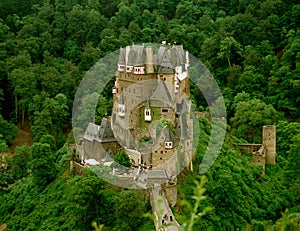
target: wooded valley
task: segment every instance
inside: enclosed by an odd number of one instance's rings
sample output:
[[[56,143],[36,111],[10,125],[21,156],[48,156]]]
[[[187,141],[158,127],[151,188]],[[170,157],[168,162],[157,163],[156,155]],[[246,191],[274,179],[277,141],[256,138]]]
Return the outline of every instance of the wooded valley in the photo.
[[[147,43],[159,43],[182,44],[184,48],[203,62],[213,75],[220,87],[225,101],[227,113],[227,126],[225,142],[215,163],[205,174],[207,178],[205,200],[201,201],[199,212],[208,206],[214,209],[196,221],[193,230],[299,230],[300,226],[300,10],[300,2],[292,0],[122,0],[5,0],[0,2],[0,151],[0,224],[7,224],[7,230],[94,230],[92,222],[105,225],[103,230],[133,230],[144,231],[155,230],[152,219],[144,215],[152,211],[146,192],[119,188],[106,182],[87,169],[78,174],[69,171],[69,161],[72,155],[68,145],[74,143],[71,118],[73,102],[78,85],[85,74],[100,58],[127,45]],[[173,210],[177,220],[182,224],[190,219],[192,209],[184,205],[183,201],[194,202],[195,180],[199,178],[198,169],[210,139],[211,122],[203,116],[199,119],[200,137],[194,161],[195,171],[184,170],[178,178],[178,202]],[[264,176],[260,166],[251,164],[248,156],[241,156],[236,143],[261,143],[263,125],[276,125],[276,165],[267,164]],[[96,122],[100,122],[101,118],[111,113],[112,102],[111,83],[97,101]],[[209,112],[208,105],[201,93],[191,82],[191,98],[197,111]],[[19,140],[23,133],[27,138],[24,144]]]

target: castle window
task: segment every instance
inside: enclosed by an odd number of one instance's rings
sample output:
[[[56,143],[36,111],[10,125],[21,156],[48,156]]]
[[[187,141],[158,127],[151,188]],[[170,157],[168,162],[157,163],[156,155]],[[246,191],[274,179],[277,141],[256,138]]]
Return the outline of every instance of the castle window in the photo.
[[[161,151],[161,154],[163,154],[163,151]]]
[[[165,142],[165,148],[168,149],[172,149],[172,141],[167,141],[169,142]]]
[[[162,109],[163,114],[164,113],[167,113],[168,111],[168,109]]]
[[[166,78],[164,76],[163,80],[166,81]]]
[[[144,112],[144,117],[145,121],[151,121],[152,117],[151,119],[151,112],[149,108],[146,108]]]

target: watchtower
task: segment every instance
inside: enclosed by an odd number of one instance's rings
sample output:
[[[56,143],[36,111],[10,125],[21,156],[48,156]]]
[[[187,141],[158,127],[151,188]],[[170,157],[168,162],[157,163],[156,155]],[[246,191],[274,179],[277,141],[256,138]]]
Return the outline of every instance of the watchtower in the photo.
[[[262,144],[238,144],[237,143],[238,147],[245,149],[246,154],[248,155],[252,155],[252,163],[255,164],[261,165],[263,169],[263,175],[265,172],[265,164],[275,164],[276,162],[276,127],[273,125],[264,125],[262,131]]]
[[[263,126],[262,141],[263,146],[265,147],[266,163],[273,164],[277,163],[276,162],[276,127],[273,125],[265,125],[267,126]]]

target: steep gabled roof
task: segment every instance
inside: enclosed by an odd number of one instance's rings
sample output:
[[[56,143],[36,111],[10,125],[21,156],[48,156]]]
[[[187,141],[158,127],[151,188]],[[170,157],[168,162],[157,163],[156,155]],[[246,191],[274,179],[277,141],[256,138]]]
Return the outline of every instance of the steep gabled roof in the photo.
[[[134,66],[144,66],[145,64],[145,47],[143,46],[137,46],[135,47],[136,53],[136,60]]]
[[[160,46],[157,53],[157,58],[156,56],[157,60],[157,64],[160,65],[164,56],[166,49],[164,46]]]
[[[183,49],[183,46],[181,45],[175,45],[175,48],[177,52],[177,56],[181,65],[184,65],[186,60],[185,59],[185,53]]]
[[[102,118],[101,124],[99,128],[99,139],[102,141],[114,141],[116,140],[114,136],[113,132],[111,128],[111,125],[109,120],[105,118]]]
[[[189,112],[188,106],[185,100],[183,98],[181,102],[182,103],[177,103],[176,106],[176,113],[179,114],[183,114]]]
[[[125,65],[126,63],[126,49],[124,48],[120,48],[119,59],[118,64]]]
[[[174,47],[170,48],[170,57],[172,64],[174,67],[182,65],[181,64],[181,62],[177,53],[177,51],[175,47],[173,46]]]
[[[105,157],[101,160],[104,162],[109,162],[114,160],[112,156],[112,151],[110,148],[106,153]]]
[[[186,118],[185,114],[184,114],[179,117],[179,122],[176,128],[176,136],[181,138],[179,139],[181,140],[185,140],[190,138],[189,135],[189,129]]]
[[[91,141],[98,139],[98,136],[99,126],[93,123],[89,123],[86,130],[84,134],[84,139]]]
[[[170,130],[168,126],[166,125],[161,131],[161,135],[165,138],[165,142],[167,142],[172,141],[170,133]]]
[[[160,79],[156,88],[150,98],[151,100],[155,100],[160,101],[165,105],[169,107],[173,107],[174,103],[174,102],[166,85],[164,81],[161,80]]]
[[[132,66],[144,66],[145,62],[145,48],[144,46],[134,45],[132,47],[131,45],[129,52],[127,65]]]

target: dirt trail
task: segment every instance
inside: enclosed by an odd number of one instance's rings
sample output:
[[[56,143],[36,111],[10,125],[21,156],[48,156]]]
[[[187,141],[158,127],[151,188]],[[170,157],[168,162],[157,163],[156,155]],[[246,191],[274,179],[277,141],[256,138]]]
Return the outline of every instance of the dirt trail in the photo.
[[[15,140],[12,144],[10,148],[12,153],[13,151],[14,153],[14,149],[18,146],[25,144],[31,146],[33,142],[33,138],[31,134],[30,133],[30,124],[29,120],[25,120],[24,123],[24,124],[21,128],[21,124],[19,122],[18,127],[19,129],[16,136]]]

